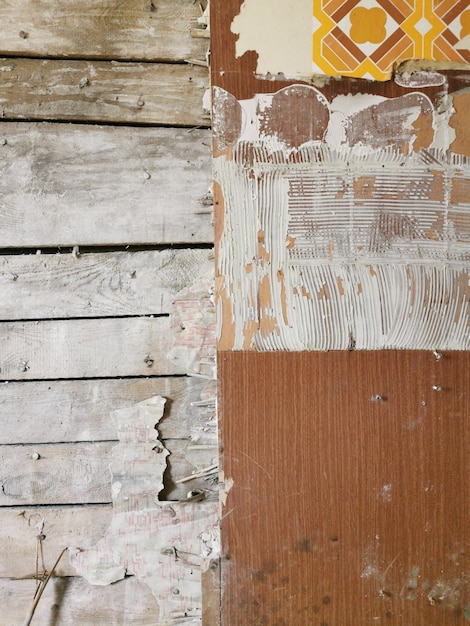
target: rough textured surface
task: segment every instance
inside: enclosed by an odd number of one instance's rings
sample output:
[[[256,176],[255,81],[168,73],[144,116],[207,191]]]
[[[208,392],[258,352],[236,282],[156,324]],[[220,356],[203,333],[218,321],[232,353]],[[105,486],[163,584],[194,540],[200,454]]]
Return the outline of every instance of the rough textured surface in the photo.
[[[7,322],[0,325],[0,380],[25,380],[122,376],[136,376],[184,374],[185,370],[168,360],[167,356],[172,340],[167,316],[155,317],[107,318],[102,319]]]
[[[0,293],[0,407],[2,475],[0,518],[3,529],[0,550],[1,624],[23,624],[37,587],[66,545],[87,548],[102,540],[112,520],[110,458],[118,436],[109,415],[159,394],[167,398],[167,410],[160,430],[169,454],[165,471],[152,478],[163,483],[153,527],[154,536],[168,520],[176,536],[180,532],[169,507],[187,499],[190,490],[216,494],[216,435],[214,378],[191,376],[167,357],[177,333],[183,333],[169,317],[179,294],[212,272],[211,176],[209,119],[201,104],[208,82],[206,63],[208,40],[190,35],[190,29],[199,26],[203,8],[190,0],[133,0],[23,1],[19,3],[7,0],[0,5],[2,89],[0,147]],[[33,622],[58,626],[109,624],[201,624],[200,581],[191,588],[199,602],[195,617],[163,616],[149,588],[130,574],[115,584],[97,588],[90,584],[63,558],[39,603]],[[200,339],[208,349],[208,334],[197,315],[185,319],[195,354]],[[174,552],[157,558],[166,559],[162,580],[175,563]],[[188,502],[186,512],[207,510],[207,502]],[[138,536],[147,523],[144,512],[130,535]],[[178,536],[171,537],[171,545],[178,545]],[[197,533],[185,542],[197,542]]]
[[[206,194],[211,182],[210,157],[210,134],[207,130],[166,128],[137,128],[110,126],[2,122],[0,133],[1,202],[0,207],[1,221],[0,248],[147,244],[206,243],[212,242],[211,207],[203,206],[199,200]]]
[[[128,573],[134,574],[149,586],[159,605],[159,621],[173,617],[192,618],[201,616],[201,570],[204,558],[216,558],[219,554],[218,525],[219,511],[218,502],[159,503],[158,497],[163,488],[163,476],[168,452],[159,440],[156,426],[163,415],[164,399],[158,395],[127,409],[121,409],[113,414],[120,440],[111,455],[113,518],[104,538],[92,548],[71,552],[71,561],[79,573],[94,584],[105,585],[121,579]]]
[[[0,419],[2,426],[0,433],[0,444],[26,444],[113,440],[117,438],[116,429],[109,416],[112,411],[130,406],[158,394],[168,399],[164,417],[159,429],[163,439],[187,439],[191,434],[207,428],[207,421],[213,419],[215,399],[215,381],[192,377],[149,377],[143,378],[75,380],[29,382],[28,387],[28,405],[26,410],[22,405],[24,390],[23,382],[10,382],[1,386],[0,405]]]
[[[470,166],[467,155],[452,151],[458,147],[452,126],[452,100],[442,98],[436,107],[427,95],[415,92],[393,99],[370,95],[338,96],[329,100],[316,88],[299,85],[237,103],[243,130],[233,137],[232,116],[215,115],[216,137],[222,148],[215,160],[215,175],[221,194],[218,210],[221,227],[218,244],[218,336],[221,349],[302,350],[406,348],[417,349],[469,349],[470,343],[468,320],[470,207],[466,191],[470,183]],[[230,97],[215,88],[215,107],[224,109]]]
[[[0,288],[5,297],[0,304],[0,318],[14,320],[80,317],[114,317],[120,315],[154,315],[169,314],[173,301],[181,291],[194,283],[202,275],[212,275],[213,253],[207,250],[178,250],[146,251],[132,253],[121,252],[78,254],[57,254],[0,256]]]
[[[198,4],[187,0],[128,0],[124,3],[117,3],[112,0],[41,0],[40,4],[35,0],[23,0],[19,3],[13,0],[5,0],[0,7],[0,21],[2,25],[2,39],[0,45],[0,54],[20,56],[108,59],[159,61],[181,61],[193,57],[204,57],[207,46],[206,42],[188,36],[189,29],[195,26],[201,14]]]
[[[236,15],[257,3],[228,0],[217,3],[212,18],[211,67],[214,87],[216,248],[218,267],[219,363],[222,467],[224,474],[222,525],[222,623],[229,625],[352,625],[377,623],[435,625],[463,624],[469,617],[468,540],[467,392],[468,351],[355,350],[359,347],[433,346],[434,342],[465,349],[468,339],[467,150],[459,138],[464,119],[459,97],[468,90],[468,72],[444,72],[442,68],[408,67],[409,75],[384,83],[354,80],[314,80],[312,85],[291,85],[280,76],[256,77],[258,55],[252,49],[237,57],[237,36],[230,29]],[[443,2],[438,10],[461,11],[467,4]],[[358,3],[328,2],[347,13]],[[381,2],[379,6],[397,10],[397,3]],[[270,352],[289,345],[293,352]],[[276,36],[261,45],[276,45]]]
[[[45,120],[78,121],[138,124],[161,124],[173,126],[208,126],[208,121],[202,111],[202,97],[208,85],[206,68],[184,64],[153,64],[129,62],[96,62],[30,59],[18,58],[0,58],[0,71],[3,79],[0,112],[2,118],[14,120]]]
[[[42,597],[35,614],[33,624],[80,624],[84,626],[95,626],[100,623],[109,626],[148,626],[155,623],[158,618],[158,606],[149,589],[134,577],[128,577],[124,580],[105,587],[94,587],[81,577],[53,577]],[[35,582],[31,580],[22,580],[0,579],[0,597],[3,608],[3,616],[8,624],[23,624],[26,608],[31,604],[35,589]]]

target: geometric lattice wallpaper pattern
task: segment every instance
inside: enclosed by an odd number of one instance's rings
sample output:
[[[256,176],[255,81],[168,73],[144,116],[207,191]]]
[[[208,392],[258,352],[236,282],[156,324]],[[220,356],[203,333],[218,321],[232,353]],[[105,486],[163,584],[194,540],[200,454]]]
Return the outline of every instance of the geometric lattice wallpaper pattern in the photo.
[[[469,0],[313,0],[313,73],[365,77],[378,80],[388,79],[395,62],[407,59],[443,60],[470,63],[470,13]]]

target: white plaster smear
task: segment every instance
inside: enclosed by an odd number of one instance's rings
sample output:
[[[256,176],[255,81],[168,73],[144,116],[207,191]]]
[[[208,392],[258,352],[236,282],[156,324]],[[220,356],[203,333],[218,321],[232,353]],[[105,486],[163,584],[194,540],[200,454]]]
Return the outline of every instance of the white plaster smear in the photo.
[[[239,36],[236,45],[236,56],[241,57],[245,52],[253,50],[258,53],[257,74],[274,74],[283,73],[286,77],[297,78],[312,75],[312,37],[313,29],[312,0],[283,0],[282,2],[270,0],[245,0],[238,15],[234,19],[231,26],[231,31]]]
[[[434,111],[428,147],[413,151],[417,136],[414,126],[423,111],[429,116],[428,99],[417,100],[423,107],[412,107],[409,94],[398,117],[395,108],[389,109],[390,121],[401,120],[400,135],[408,138],[405,152],[397,148],[392,131],[389,144],[376,149],[362,141],[350,146],[345,133],[349,123],[348,102],[356,112],[378,103],[375,98],[340,97],[330,105],[330,121],[323,141],[308,141],[296,148],[286,146],[279,136],[262,134],[255,100],[239,103],[251,137],[247,141],[243,132],[231,149],[214,160],[214,177],[221,187],[224,201],[224,228],[218,250],[218,271],[223,280],[218,299],[218,335],[224,346],[236,349],[285,350],[386,349],[470,350],[470,199],[464,190],[470,188],[470,158],[449,151],[449,141],[455,136],[448,123],[453,104],[447,101],[448,110]]]
[[[160,502],[157,497],[163,486],[163,478],[168,452],[158,440],[156,425],[163,415],[165,399],[159,395],[131,407],[114,412],[113,416],[121,442],[113,449],[111,462],[113,505],[113,518],[105,536],[92,548],[70,550],[70,561],[79,574],[95,585],[106,585],[132,574],[149,586],[158,603],[160,612],[152,623],[159,624],[175,618],[182,624],[199,624],[202,609],[201,594],[201,573],[210,559],[219,557],[219,535],[218,530],[219,502]]]

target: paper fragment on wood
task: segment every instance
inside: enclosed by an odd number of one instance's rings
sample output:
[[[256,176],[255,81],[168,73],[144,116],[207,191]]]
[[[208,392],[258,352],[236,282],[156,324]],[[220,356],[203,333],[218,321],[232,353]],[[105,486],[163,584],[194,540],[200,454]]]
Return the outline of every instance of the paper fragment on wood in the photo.
[[[168,452],[159,441],[156,425],[163,415],[165,399],[159,395],[133,406],[113,413],[120,441],[113,451],[111,465],[113,504],[113,518],[104,538],[90,549],[72,551],[71,562],[75,569],[92,584],[106,585],[132,574],[149,586],[159,605],[159,623],[178,616],[192,620],[181,623],[191,623],[201,615],[201,572],[207,560],[218,557],[219,549],[218,529],[219,507],[218,502],[207,501],[192,503],[160,502],[157,497],[163,486],[163,478]]]
[[[170,326],[174,333],[173,345],[167,356],[169,360],[185,371],[189,375],[198,376],[212,380],[216,378],[215,367],[216,348],[215,343],[215,308],[213,300],[213,290],[214,272],[212,262],[209,268],[195,280],[193,284],[180,292],[172,303],[170,315]]]

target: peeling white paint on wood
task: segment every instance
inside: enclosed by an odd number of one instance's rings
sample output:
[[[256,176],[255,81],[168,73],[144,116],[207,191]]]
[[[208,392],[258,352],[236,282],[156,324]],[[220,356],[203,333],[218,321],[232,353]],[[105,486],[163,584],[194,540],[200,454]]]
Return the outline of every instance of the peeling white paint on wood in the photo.
[[[180,368],[184,369],[189,375],[200,376],[209,379],[216,379],[215,310],[213,299],[213,283],[214,277],[213,266],[208,271],[176,296],[172,304],[170,317],[171,327],[174,333],[174,343],[167,357]]]
[[[0,506],[56,505],[60,503],[66,505],[111,502],[109,460],[116,443],[114,434],[113,441],[48,444],[6,445],[0,447],[0,461],[1,465],[0,478]],[[168,458],[165,491],[160,494],[162,501],[185,500],[190,489],[206,491],[208,495],[215,495],[218,488],[202,478],[196,478],[189,484],[179,484],[179,480],[187,476],[213,462],[217,449],[191,450],[188,432],[185,439],[173,439],[165,440],[165,447],[170,454]]]
[[[435,112],[428,97],[415,93],[391,100],[349,96],[330,104],[315,88],[295,85],[275,93],[232,104],[229,118],[221,112],[213,117],[219,154],[215,160],[215,179],[221,188],[225,205],[218,257],[218,336],[221,349],[306,350],[403,348],[420,349],[468,349],[470,345],[469,309],[470,289],[470,204],[468,198],[470,158],[448,150],[455,136],[448,125],[443,133],[441,112]],[[302,111],[302,123],[289,127],[289,119]],[[347,104],[352,104],[352,113],[346,114]],[[229,95],[219,101],[231,101]]]
[[[217,557],[219,549],[217,526],[219,514],[217,501],[178,503],[159,503],[158,496],[163,487],[163,475],[166,453],[158,438],[156,426],[163,414],[164,399],[158,396],[129,408],[113,413],[121,443],[113,450],[111,463],[113,503],[113,518],[105,537],[89,550],[78,550],[71,554],[71,561],[78,573],[94,584],[106,585],[123,578],[127,572],[134,574],[148,585],[157,599],[160,611],[159,619],[182,618],[199,618],[201,614],[201,570],[205,559]]]

